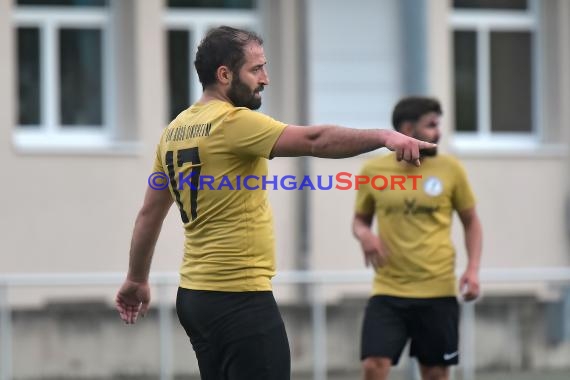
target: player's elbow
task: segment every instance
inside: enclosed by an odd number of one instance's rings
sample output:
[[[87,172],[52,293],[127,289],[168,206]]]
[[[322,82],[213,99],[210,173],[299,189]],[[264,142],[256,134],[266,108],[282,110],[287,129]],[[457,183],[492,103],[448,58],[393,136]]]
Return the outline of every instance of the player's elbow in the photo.
[[[308,151],[311,156],[316,157],[322,157],[326,154],[327,150],[327,142],[324,137],[324,127],[320,126],[311,126],[306,128],[306,133],[304,136],[304,145],[308,147]]]
[[[469,209],[463,210],[459,212],[459,216],[461,221],[465,228],[468,228],[479,223],[479,219],[475,208],[471,208]]]
[[[137,220],[145,224],[154,225],[161,225],[168,212],[170,204],[169,205],[158,203],[152,203],[148,204],[144,204],[139,211],[137,216]]]
[[[358,231],[359,229],[356,220],[353,220],[352,227],[352,231],[353,237],[358,239],[359,237]]]
[[[311,126],[307,138],[307,143],[310,147],[311,156],[322,158],[328,158],[337,159],[350,157],[354,155],[348,152],[343,145],[343,142],[338,139],[337,132],[337,128],[333,126]]]

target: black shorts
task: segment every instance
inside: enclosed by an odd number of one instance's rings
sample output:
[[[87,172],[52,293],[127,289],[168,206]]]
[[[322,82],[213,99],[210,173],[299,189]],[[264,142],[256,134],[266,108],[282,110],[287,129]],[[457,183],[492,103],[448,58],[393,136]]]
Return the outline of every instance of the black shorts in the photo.
[[[272,292],[268,291],[258,292],[227,292],[192,290],[178,288],[176,307],[179,320],[189,337],[197,358],[202,380],[290,380],[290,352],[285,327]]]
[[[425,299],[385,296],[373,296],[369,300],[366,308],[362,330],[361,345],[361,360],[370,357],[387,357],[392,359],[392,365],[397,364],[407,341],[411,339],[410,356],[416,357],[421,364],[428,366],[445,366],[457,364],[459,358],[458,347],[459,306],[456,297],[429,298]]]

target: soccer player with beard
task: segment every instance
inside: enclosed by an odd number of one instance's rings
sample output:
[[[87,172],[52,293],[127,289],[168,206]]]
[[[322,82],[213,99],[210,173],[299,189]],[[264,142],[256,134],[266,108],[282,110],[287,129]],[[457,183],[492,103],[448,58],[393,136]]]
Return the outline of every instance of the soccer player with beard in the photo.
[[[330,158],[349,157],[383,147],[394,151],[400,160],[419,165],[419,150],[436,146],[389,130],[360,130],[331,126],[302,126],[288,125],[256,111],[261,105],[261,92],[269,83],[261,38],[254,33],[229,27],[219,27],[208,32],[198,48],[195,61],[195,67],[203,87],[203,95],[197,102],[179,114],[164,131],[157,147],[153,172],[164,172],[169,176],[169,191],[147,189],[143,205],[137,217],[132,239],[127,277],[116,297],[116,306],[122,319],[129,324],[136,322],[138,315],[147,311],[150,298],[148,279],[153,252],[164,219],[172,203],[177,203],[185,231],[185,243],[176,306],[179,319],[189,337],[197,358],[202,380],[284,380],[290,378],[290,352],[284,325],[272,292],[271,279],[275,273],[274,240],[271,211],[266,189],[239,187],[239,180],[251,175],[261,177],[268,174],[267,160],[276,157],[312,156]],[[228,177],[232,183],[214,191],[198,185],[201,175],[215,178],[215,184]]]
[[[449,378],[449,366],[457,364],[459,355],[458,346],[459,307],[456,296],[458,288],[465,301],[473,300],[479,296],[479,269],[482,245],[482,230],[475,206],[475,200],[464,170],[457,160],[447,155],[438,154],[436,147],[420,150],[421,167],[404,164],[390,154],[366,162],[360,174],[372,177],[376,175],[421,175],[416,189],[377,190],[368,185],[361,186],[357,193],[353,230],[354,235],[360,242],[366,265],[372,265],[375,270],[372,294],[366,307],[361,339],[361,359],[365,380],[387,380],[391,366],[396,365],[406,342],[411,341],[410,354],[419,361],[423,380],[445,380]],[[392,120],[395,130],[418,139],[437,143],[440,136],[439,124],[442,111],[438,100],[422,97],[409,97],[400,100],[394,109]],[[450,236],[453,211],[457,211],[464,228],[468,259],[467,267],[456,286],[455,269],[455,252]],[[370,229],[375,216],[378,228],[377,235]]]

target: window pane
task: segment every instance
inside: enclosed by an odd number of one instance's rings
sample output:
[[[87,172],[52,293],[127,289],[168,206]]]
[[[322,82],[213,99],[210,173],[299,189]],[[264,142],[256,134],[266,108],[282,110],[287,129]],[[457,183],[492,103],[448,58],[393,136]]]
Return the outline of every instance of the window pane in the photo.
[[[168,0],[168,7],[181,8],[217,8],[240,9],[253,9],[255,6],[255,0]]]
[[[22,5],[45,6],[103,6],[107,5],[107,0],[17,0],[17,5]]]
[[[528,8],[527,0],[454,0],[453,5],[455,8],[478,9],[494,9],[517,10],[527,10]]]
[[[172,119],[189,106],[191,102],[190,97],[190,77],[191,73],[189,47],[190,32],[186,31],[170,30],[168,33],[168,61],[169,69],[168,73],[169,77],[169,96],[170,102],[169,111],[170,119]]]
[[[492,132],[532,132],[531,69],[531,34],[527,32],[491,32],[491,104]]]
[[[477,78],[476,55],[476,33],[473,31],[456,31],[454,34],[454,71],[455,93],[455,125],[457,131],[464,131],[473,132],[477,131]]]
[[[18,113],[18,123],[23,126],[38,125],[41,123],[40,118],[40,53],[39,39],[40,35],[38,28],[18,28],[17,33],[17,44],[18,54],[17,58],[19,106]]]
[[[101,46],[102,42],[101,29],[61,29],[59,33],[60,41],[60,99],[61,123],[66,126],[81,125],[102,125],[102,51]]]

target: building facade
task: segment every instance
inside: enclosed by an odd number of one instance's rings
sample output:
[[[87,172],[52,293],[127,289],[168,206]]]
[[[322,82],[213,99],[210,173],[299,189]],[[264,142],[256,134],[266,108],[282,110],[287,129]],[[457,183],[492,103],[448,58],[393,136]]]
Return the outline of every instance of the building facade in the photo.
[[[390,128],[390,110],[401,95],[424,94],[439,97],[444,107],[442,150],[456,155],[465,165],[475,191],[484,228],[484,267],[557,267],[570,265],[568,206],[570,119],[570,26],[570,3],[563,1],[368,0],[347,3],[339,0],[277,0],[208,2],[164,0],[52,0],[4,0],[0,2],[0,133],[0,155],[6,171],[2,188],[0,225],[3,247],[0,263],[2,273],[39,272],[112,272],[125,270],[134,218],[141,203],[158,136],[171,117],[198,98],[201,90],[192,66],[193,50],[208,27],[224,23],[256,29],[264,36],[271,83],[264,95],[264,112],[291,124],[331,123],[360,128]],[[361,253],[350,231],[354,191],[272,191],[279,270],[307,269],[326,270],[362,269]],[[357,173],[364,160],[381,151],[345,160],[279,158],[271,162],[271,175],[333,175],[341,171]],[[181,258],[183,240],[175,207],[167,218],[155,255],[153,271],[177,271]],[[465,261],[461,229],[455,227],[459,267]],[[331,286],[330,297],[343,296],[344,289]],[[360,286],[348,292],[366,293],[369,286]],[[541,293],[534,285],[518,291]]]

